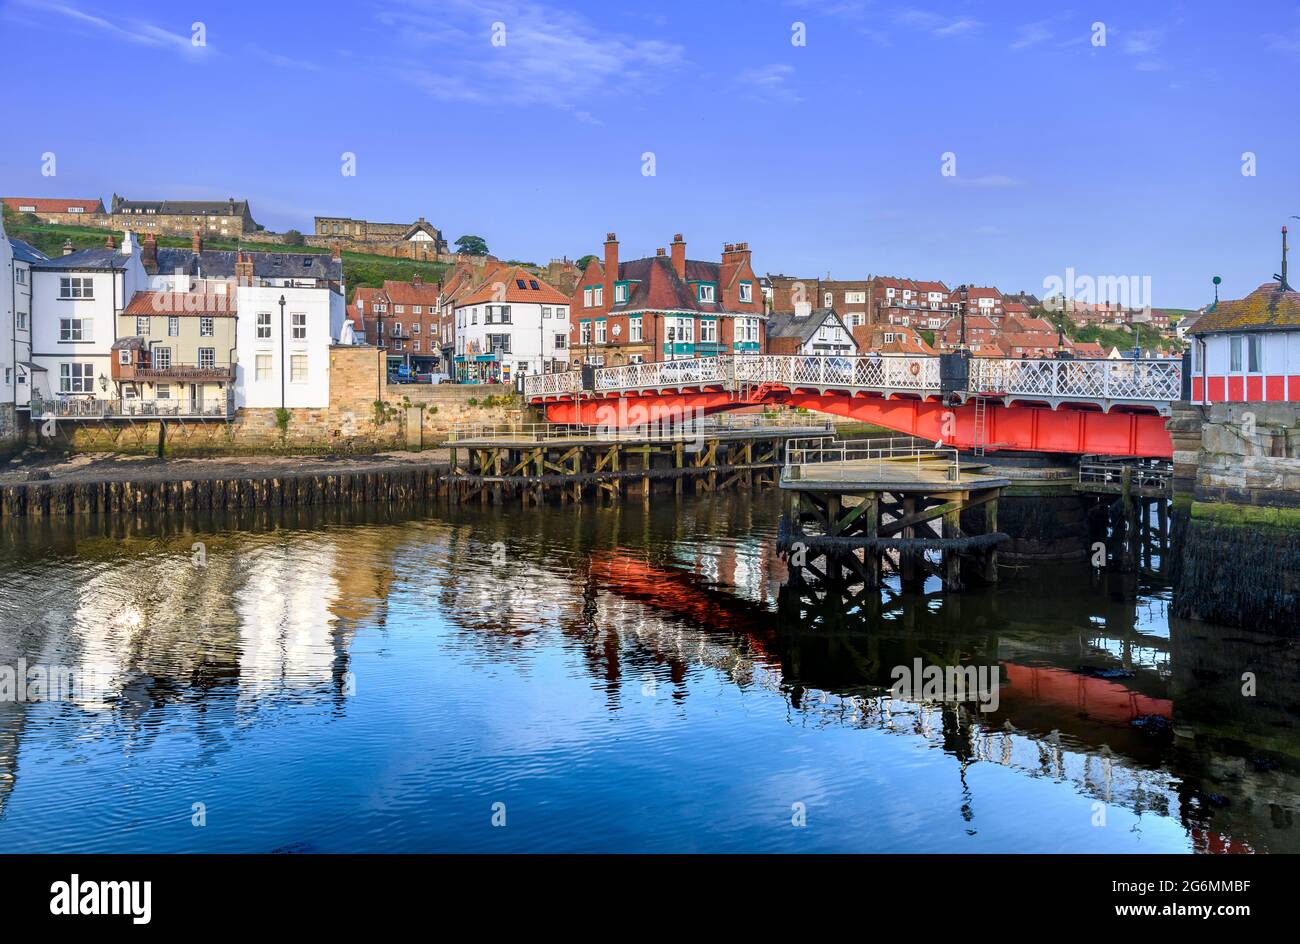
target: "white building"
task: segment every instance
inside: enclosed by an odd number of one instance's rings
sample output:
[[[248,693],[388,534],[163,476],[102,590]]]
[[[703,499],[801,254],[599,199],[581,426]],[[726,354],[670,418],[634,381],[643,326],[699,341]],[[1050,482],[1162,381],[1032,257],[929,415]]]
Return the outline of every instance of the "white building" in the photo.
[[[809,302],[796,303],[794,313],[771,313],[767,327],[768,351],[779,354],[838,355],[853,355],[858,352],[858,346],[851,332],[839,315],[829,308],[811,309]]]
[[[236,408],[323,408],[329,405],[329,349],[332,344],[354,342],[347,322],[341,258],[313,254],[267,253],[239,253],[233,267],[238,289]]]
[[[456,380],[463,382],[493,382],[510,383],[523,374],[567,370],[570,298],[522,268],[506,266],[497,270],[479,287],[454,303],[455,347],[453,362]]]
[[[31,323],[32,399],[75,401],[115,399],[112,382],[112,347],[117,337],[117,317],[137,291],[147,288],[148,280],[134,235],[127,232],[119,248],[110,236],[104,248],[86,249],[31,264]]]
[[[1268,282],[1241,299],[1219,302],[1205,311],[1188,330],[1191,340],[1191,396],[1194,403],[1280,401],[1300,402],[1300,292],[1283,289],[1279,282]],[[1284,258],[1282,273],[1285,280],[1286,267]]]
[[[19,431],[19,421],[29,410],[33,367],[31,360],[32,266],[48,260],[46,256],[22,240],[8,238],[0,218],[0,442],[14,438]]]

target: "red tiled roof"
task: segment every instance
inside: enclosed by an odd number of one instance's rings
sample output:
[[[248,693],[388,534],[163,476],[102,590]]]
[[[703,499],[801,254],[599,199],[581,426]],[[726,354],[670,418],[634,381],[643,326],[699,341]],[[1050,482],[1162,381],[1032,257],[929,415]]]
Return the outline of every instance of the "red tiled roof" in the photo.
[[[70,212],[70,208],[78,208],[85,213],[105,213],[102,201],[98,199],[32,198],[7,197],[0,200],[4,204],[16,212],[57,213],[65,213]],[[19,209],[33,205],[34,210]]]
[[[436,307],[439,292],[436,284],[405,282],[386,280],[383,285],[383,290],[392,304],[397,305],[413,305]]]
[[[571,299],[534,275],[518,266],[503,266],[494,271],[479,287],[456,304],[467,305],[496,302],[554,304],[570,305]],[[504,286],[499,292],[498,286]],[[519,286],[521,280],[524,287]]]
[[[123,311],[124,315],[231,316],[237,315],[237,296],[232,293],[180,292],[156,292],[142,291],[136,293]]]

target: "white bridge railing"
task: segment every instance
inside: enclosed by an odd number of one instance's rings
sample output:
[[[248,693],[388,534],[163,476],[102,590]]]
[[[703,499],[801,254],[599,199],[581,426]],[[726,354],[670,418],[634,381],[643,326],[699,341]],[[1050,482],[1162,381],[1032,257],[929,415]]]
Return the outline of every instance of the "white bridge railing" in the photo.
[[[789,388],[846,389],[933,394],[940,393],[940,359],[936,356],[888,355],[845,356],[827,355],[738,355],[624,365],[594,370],[594,393],[719,385],[730,390],[767,385]],[[1000,397],[1012,396],[1062,400],[1125,401],[1162,405],[1180,399],[1181,362],[1166,360],[1083,360],[971,358],[968,393]],[[578,370],[555,374],[527,376],[524,393],[530,399],[582,393],[582,373]]]

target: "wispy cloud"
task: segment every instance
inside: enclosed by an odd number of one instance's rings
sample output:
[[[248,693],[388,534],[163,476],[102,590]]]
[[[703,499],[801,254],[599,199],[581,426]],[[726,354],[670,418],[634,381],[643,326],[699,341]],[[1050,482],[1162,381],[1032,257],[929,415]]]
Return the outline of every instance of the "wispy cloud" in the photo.
[[[937,38],[947,38],[963,34],[979,28],[983,24],[974,18],[963,16],[951,17],[914,8],[901,10],[894,19],[901,25],[920,29]]]
[[[58,22],[67,22],[83,28],[95,31],[117,40],[139,45],[168,49],[191,58],[201,58],[208,50],[207,46],[194,46],[191,35],[174,33],[147,21],[124,19],[115,21],[66,3],[37,0],[13,0],[7,12],[20,13],[25,9],[34,13],[33,17],[20,17],[22,22],[32,25],[54,25]]]
[[[550,8],[532,0],[383,0],[377,16],[381,29],[391,31],[391,44],[408,50],[397,75],[439,101],[546,106],[569,112],[575,119],[599,124],[597,104],[653,89],[660,77],[684,64],[684,48],[676,43],[604,32],[585,17],[567,10]]]
[[[1165,64],[1158,55],[1163,38],[1162,32],[1157,30],[1141,30],[1122,35],[1120,46],[1123,53],[1138,60],[1133,67],[1140,71],[1160,71],[1165,68]]]
[[[784,64],[773,64],[743,71],[737,78],[738,84],[746,96],[754,100],[770,104],[796,104],[804,100],[788,83],[795,71],[792,66]]]
[[[1050,21],[1045,20],[1023,26],[1019,30],[1017,39],[1010,44],[1010,49],[1015,50],[1026,49],[1050,41],[1054,38],[1054,33],[1049,27]]]

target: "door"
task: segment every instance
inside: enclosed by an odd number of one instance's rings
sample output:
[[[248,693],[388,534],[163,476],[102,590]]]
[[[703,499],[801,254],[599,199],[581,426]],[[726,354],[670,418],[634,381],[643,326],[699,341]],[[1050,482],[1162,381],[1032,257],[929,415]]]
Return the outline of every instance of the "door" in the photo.
[[[201,413],[202,407],[202,398],[200,394],[200,385],[192,383],[189,385],[190,403],[190,413],[197,414]]]

